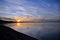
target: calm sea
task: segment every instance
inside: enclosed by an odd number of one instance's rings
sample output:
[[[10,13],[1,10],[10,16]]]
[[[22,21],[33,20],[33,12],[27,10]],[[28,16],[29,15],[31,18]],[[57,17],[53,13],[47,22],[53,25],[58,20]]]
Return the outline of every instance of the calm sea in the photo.
[[[54,36],[55,37],[58,38],[58,36],[60,32],[60,23],[10,23],[8,24],[4,24],[4,25],[9,27],[17,31],[25,34],[33,37],[39,39],[39,40],[43,39],[47,40],[45,39],[49,40],[48,39],[52,40]]]

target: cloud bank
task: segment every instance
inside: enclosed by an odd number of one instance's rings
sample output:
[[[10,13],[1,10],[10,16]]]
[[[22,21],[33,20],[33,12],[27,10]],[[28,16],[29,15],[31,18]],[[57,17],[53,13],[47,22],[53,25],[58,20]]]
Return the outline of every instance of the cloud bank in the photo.
[[[57,0],[53,1],[55,0],[1,0],[0,3],[1,4],[0,9],[0,16],[7,16],[11,17],[11,18],[16,16],[23,17],[35,17],[33,18],[38,17],[51,18],[59,18],[60,16],[60,10],[59,12],[60,8],[59,10],[59,4]]]

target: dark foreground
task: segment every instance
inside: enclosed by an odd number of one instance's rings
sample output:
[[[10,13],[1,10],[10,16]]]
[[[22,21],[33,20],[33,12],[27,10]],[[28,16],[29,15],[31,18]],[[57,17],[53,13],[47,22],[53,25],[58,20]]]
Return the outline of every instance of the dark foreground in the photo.
[[[24,34],[16,31],[8,27],[1,25],[0,26],[0,40],[38,40],[34,38]]]

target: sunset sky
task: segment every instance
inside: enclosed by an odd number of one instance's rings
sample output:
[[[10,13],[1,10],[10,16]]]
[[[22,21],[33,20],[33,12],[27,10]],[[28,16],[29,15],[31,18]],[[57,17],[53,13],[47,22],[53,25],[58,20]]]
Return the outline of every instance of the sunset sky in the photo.
[[[59,4],[60,6],[60,1],[58,0],[0,0],[0,16],[5,17],[7,17],[12,18],[17,16],[20,17],[24,18],[25,17],[30,18],[28,17],[37,18],[55,18],[59,19],[60,15],[60,11],[59,6],[60,8]]]

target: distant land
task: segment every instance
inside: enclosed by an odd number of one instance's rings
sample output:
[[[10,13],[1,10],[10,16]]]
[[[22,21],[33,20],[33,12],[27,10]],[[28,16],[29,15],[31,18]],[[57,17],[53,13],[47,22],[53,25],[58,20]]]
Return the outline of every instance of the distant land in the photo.
[[[36,23],[47,22],[60,22],[60,20],[56,21],[50,20],[43,20],[41,21],[21,21],[18,23]],[[0,23],[17,23],[19,22],[11,21],[0,20]]]
[[[26,20],[22,21],[22,20],[18,23],[36,23],[47,22],[60,22],[60,19],[39,19],[41,18],[38,19],[36,18],[31,20],[25,21]],[[0,17],[0,23],[16,23],[18,22],[14,21],[14,19],[4,17]]]

